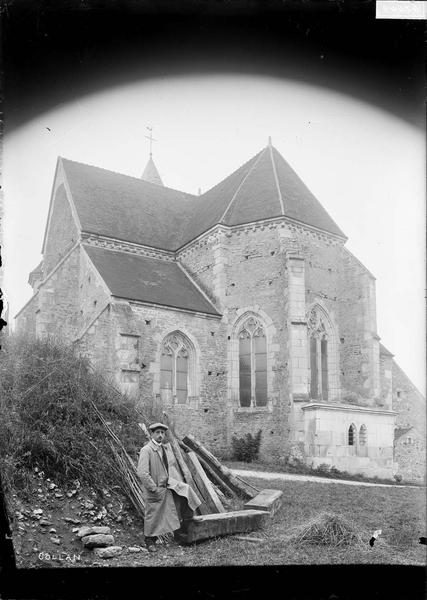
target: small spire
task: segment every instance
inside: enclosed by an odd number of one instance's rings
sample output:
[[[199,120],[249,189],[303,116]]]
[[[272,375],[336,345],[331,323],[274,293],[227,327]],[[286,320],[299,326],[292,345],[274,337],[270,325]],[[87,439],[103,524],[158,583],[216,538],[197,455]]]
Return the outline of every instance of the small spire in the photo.
[[[149,129],[150,135],[145,137],[150,140],[150,148],[149,159],[141,178],[146,181],[159,185],[164,185],[159,174],[152,158],[152,141],[158,141],[154,139],[152,135],[153,127],[148,127],[147,125],[146,129]]]
[[[199,186],[198,190],[198,194],[200,197],[201,193],[201,189]]]
[[[159,185],[163,186],[164,185],[158,172],[151,155],[150,156],[149,160],[141,177],[143,180]]]
[[[272,140],[270,135],[268,138],[268,146],[271,147],[272,147]]]

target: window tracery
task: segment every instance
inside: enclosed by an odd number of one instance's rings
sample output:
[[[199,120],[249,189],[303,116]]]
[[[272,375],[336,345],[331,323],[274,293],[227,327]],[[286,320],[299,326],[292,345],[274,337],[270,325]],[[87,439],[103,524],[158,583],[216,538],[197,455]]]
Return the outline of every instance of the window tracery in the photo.
[[[160,386],[161,392],[169,393],[175,398],[178,404],[186,404],[189,394],[191,366],[191,359],[194,354],[187,339],[183,335],[178,332],[174,332],[166,337],[162,344],[160,360]]]
[[[310,353],[310,394],[313,399],[318,399],[327,400],[329,394],[328,375],[328,345],[329,341],[328,326],[325,316],[314,306],[308,315],[307,319]]]
[[[238,330],[237,336],[239,343],[239,399],[241,407],[262,406],[267,406],[267,343],[264,328],[259,319],[251,314],[242,324]]]

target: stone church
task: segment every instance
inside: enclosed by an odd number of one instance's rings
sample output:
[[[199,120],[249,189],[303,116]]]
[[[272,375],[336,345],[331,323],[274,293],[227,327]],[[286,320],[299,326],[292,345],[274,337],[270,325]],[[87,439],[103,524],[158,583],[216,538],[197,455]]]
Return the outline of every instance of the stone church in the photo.
[[[347,237],[269,140],[264,149],[207,192],[197,196],[165,187],[151,157],[140,179],[62,158],[58,159],[40,263],[28,277],[35,294],[17,315],[17,329],[36,335],[52,335],[76,344],[97,366],[138,403],[161,405],[173,416],[180,435],[191,432],[215,452],[223,456],[230,451],[232,437],[262,430],[260,457],[267,460],[297,458],[315,467],[323,463],[354,473],[391,478],[398,470],[394,451],[395,431],[401,431],[405,424],[395,425],[399,411],[394,401],[394,357],[380,343],[376,322],[375,278],[345,246]]]

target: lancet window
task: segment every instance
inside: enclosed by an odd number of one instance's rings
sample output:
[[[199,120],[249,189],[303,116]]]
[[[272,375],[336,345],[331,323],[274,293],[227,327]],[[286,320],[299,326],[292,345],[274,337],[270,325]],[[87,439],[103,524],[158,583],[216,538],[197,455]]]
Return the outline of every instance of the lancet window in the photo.
[[[357,430],[354,424],[351,424],[348,431],[348,445],[351,446],[356,446]]]
[[[189,376],[191,368],[192,349],[187,339],[181,333],[176,332],[167,336],[162,345],[160,365],[160,389],[171,394],[176,400],[177,404],[185,404],[188,398],[190,385]]]
[[[310,358],[310,390],[311,398],[318,399],[327,400],[329,392],[328,385],[328,330],[325,319],[320,311],[313,308],[310,312],[307,319],[309,336]]]
[[[239,348],[239,388],[240,404],[243,407],[258,406],[267,406],[267,343],[264,328],[258,319],[254,316],[250,316],[241,326],[238,332]]]

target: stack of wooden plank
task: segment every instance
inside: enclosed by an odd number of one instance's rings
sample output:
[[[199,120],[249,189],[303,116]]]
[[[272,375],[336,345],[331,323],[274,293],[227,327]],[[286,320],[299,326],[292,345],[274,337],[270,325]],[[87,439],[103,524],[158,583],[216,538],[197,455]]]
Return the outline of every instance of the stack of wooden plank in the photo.
[[[251,500],[259,495],[260,490],[236,475],[226,467],[209,451],[191,435],[186,436],[181,440],[175,434],[173,428],[168,420],[170,426],[169,433],[169,439],[171,446],[185,482],[191,486],[202,502],[194,517],[185,522],[177,536],[182,543],[190,543],[209,538],[225,535],[246,532],[262,527],[270,514],[267,510],[254,509],[246,506],[241,510],[228,510],[231,504],[237,501]]]

